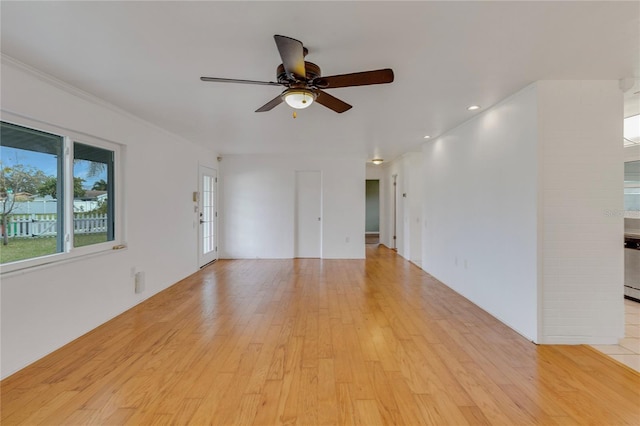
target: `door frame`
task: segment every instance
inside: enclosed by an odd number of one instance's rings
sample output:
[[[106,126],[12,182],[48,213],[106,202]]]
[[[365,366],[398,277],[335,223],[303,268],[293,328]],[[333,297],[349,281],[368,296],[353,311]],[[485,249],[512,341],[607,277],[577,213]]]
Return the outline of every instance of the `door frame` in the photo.
[[[198,164],[198,190],[197,194],[194,198],[196,216],[195,221],[195,225],[197,229],[197,257],[198,267],[201,268],[217,260],[218,260],[218,183],[218,172],[216,168],[203,164]],[[203,253],[203,228],[200,220],[203,209],[203,176],[210,176],[214,178],[214,187],[213,191],[214,195],[213,205],[214,209],[213,220],[213,227],[214,245],[215,249],[211,252]]]
[[[397,183],[398,173],[392,175],[393,181],[392,186],[393,184],[393,224],[392,241],[393,245],[392,250],[396,251],[398,250],[397,245],[397,220],[398,220],[397,216],[398,204],[397,187],[398,181]]]
[[[367,236],[377,234],[379,243],[381,242],[382,228],[382,212],[383,208],[382,201],[382,183],[381,179],[373,179],[366,178],[365,181],[365,245]],[[368,191],[368,182],[377,182],[377,186],[378,186],[376,195],[378,199],[377,208],[378,217],[377,224],[378,232],[367,231],[367,220],[369,216],[369,201],[367,197]]]

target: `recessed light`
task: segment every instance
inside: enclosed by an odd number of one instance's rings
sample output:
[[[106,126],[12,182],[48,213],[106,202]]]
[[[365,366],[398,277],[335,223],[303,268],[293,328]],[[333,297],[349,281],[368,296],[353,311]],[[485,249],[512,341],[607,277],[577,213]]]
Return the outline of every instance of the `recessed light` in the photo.
[[[480,106],[478,105],[472,105],[468,107],[467,110],[471,111],[475,110],[480,109]]]
[[[432,137],[430,135],[426,135],[425,134],[424,139],[429,139]]]

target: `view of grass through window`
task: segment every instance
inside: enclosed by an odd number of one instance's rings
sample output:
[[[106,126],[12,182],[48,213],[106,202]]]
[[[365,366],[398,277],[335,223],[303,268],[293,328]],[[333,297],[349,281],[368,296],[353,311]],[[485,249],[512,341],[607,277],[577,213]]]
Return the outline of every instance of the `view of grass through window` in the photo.
[[[114,240],[113,199],[113,151],[79,143],[73,144],[73,163],[73,194],[66,194],[64,188],[65,159],[63,155],[64,137],[8,123],[1,122],[0,145],[0,228],[2,239],[0,246],[0,264],[46,256],[65,251],[64,234],[73,236],[73,248]],[[64,230],[64,211],[73,211],[73,229]]]

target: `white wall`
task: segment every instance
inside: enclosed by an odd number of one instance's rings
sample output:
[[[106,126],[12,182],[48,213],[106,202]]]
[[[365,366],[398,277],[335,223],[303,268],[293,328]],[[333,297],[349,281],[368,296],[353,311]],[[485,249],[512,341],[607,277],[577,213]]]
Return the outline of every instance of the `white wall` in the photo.
[[[294,258],[295,190],[295,171],[320,170],[322,175],[322,258],[364,258],[365,212],[365,161],[360,158],[324,158],[304,156],[226,155],[220,163],[221,179],[221,206],[220,235],[223,258]]]
[[[367,162],[365,170],[366,180],[380,180],[384,178],[385,174],[384,167],[385,169],[386,164],[380,165],[375,165]]]
[[[92,97],[18,65],[3,56],[1,80],[3,119],[8,112],[119,143],[124,146],[125,212],[127,249],[3,276],[1,287],[1,377],[5,377],[94,328],[197,270],[197,231],[191,196],[197,189],[198,162],[215,166],[215,154],[139,120]],[[131,268],[146,272],[146,292],[135,295]]]
[[[424,199],[423,268],[446,284],[525,336],[539,343],[614,343],[624,335],[622,215],[607,212],[622,212],[622,97],[617,81],[541,81],[526,88],[424,146]]]
[[[423,145],[424,189],[424,201],[422,268],[511,327],[533,341],[537,336],[537,166],[537,107],[535,87],[525,89],[442,136]]]
[[[623,211],[623,165],[624,151],[622,142],[623,99],[617,81],[542,81],[537,84],[538,95],[540,183],[539,250],[542,289],[540,341],[544,343],[617,343],[617,339],[624,336],[623,283],[624,275],[623,216],[617,213]]]

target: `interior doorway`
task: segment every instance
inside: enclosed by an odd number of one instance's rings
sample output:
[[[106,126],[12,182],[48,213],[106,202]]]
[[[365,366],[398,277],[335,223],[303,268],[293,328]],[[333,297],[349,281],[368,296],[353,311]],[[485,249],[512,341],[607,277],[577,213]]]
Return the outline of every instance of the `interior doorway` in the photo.
[[[380,180],[371,180],[367,179],[365,192],[366,194],[366,209],[365,232],[365,244],[379,244],[380,240]]]
[[[321,171],[296,171],[296,199],[295,203],[296,207],[295,218],[295,257],[302,258],[320,258],[322,241],[321,234],[322,230],[321,221],[321,213],[322,209],[321,198]]]

